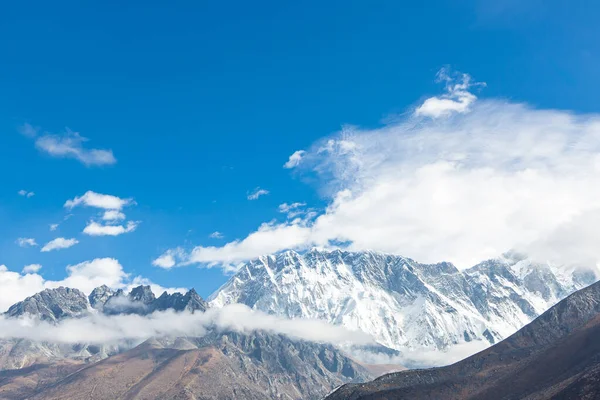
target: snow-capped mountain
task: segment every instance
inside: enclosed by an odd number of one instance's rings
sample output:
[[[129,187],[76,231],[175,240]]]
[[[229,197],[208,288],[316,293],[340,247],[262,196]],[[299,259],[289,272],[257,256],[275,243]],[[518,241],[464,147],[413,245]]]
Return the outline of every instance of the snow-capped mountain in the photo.
[[[546,265],[536,264],[516,255],[508,255],[500,259],[486,261],[462,272],[450,263],[422,264],[404,257],[368,251],[363,252],[327,251],[314,249],[304,254],[289,251],[275,255],[264,256],[247,263],[216,292],[208,300],[212,308],[238,302],[263,311],[292,318],[315,318],[367,332],[383,345],[399,350],[417,350],[421,349],[442,350],[454,345],[483,339],[492,344],[518,330],[567,295],[596,281],[597,274],[592,271],[564,270]]]

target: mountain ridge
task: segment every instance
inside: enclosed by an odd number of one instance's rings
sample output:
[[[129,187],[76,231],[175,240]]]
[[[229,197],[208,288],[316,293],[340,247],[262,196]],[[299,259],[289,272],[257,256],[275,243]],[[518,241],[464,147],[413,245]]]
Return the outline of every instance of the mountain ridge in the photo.
[[[373,336],[379,343],[397,350],[445,350],[453,346],[480,341],[492,344],[508,336],[526,324],[567,295],[597,280],[597,272],[564,271],[549,265],[534,263],[515,253],[493,260],[488,260],[462,271],[450,263],[422,264],[405,257],[371,251],[353,252],[339,250],[327,251],[313,249],[303,254],[291,251],[260,257],[243,264],[233,276],[207,299],[212,308],[239,302],[261,311],[290,318],[316,318],[352,329],[359,329]]]
[[[367,383],[345,385],[333,392],[327,399],[336,400],[415,398],[426,399],[443,398],[452,400],[485,399],[501,399],[594,398],[600,390],[600,304],[600,281],[570,295],[514,334],[497,344],[450,366],[388,374]]]

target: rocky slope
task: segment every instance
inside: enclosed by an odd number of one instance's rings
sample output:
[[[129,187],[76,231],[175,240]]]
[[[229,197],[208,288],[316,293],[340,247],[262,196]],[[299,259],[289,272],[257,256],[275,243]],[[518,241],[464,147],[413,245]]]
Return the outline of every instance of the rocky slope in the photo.
[[[231,279],[209,298],[210,306],[217,307],[238,302],[263,311],[291,318],[316,318],[369,333],[383,345],[403,351],[443,350],[458,344],[481,341],[492,344],[513,333],[570,293],[597,280],[595,271],[564,270],[534,263],[513,254],[500,259],[487,261],[465,271],[460,271],[450,263],[422,264],[404,257],[372,252],[321,251],[313,250],[302,255],[292,251],[261,257],[245,264]]]
[[[218,333],[214,332],[202,338],[191,338],[151,339],[133,349],[87,365],[62,362],[50,364],[37,364],[23,369],[0,372],[0,399],[134,399],[259,399],[270,398],[293,399],[319,399],[341,384],[353,381],[365,381],[372,377],[368,370],[329,345],[293,340],[284,336],[257,332],[246,334],[231,332]]]
[[[600,391],[600,283],[596,283],[569,296],[513,335],[488,349],[451,366],[426,370],[416,370],[386,375],[366,384],[346,385],[335,391],[327,399],[393,399],[404,398],[433,399],[578,399],[595,399]]]

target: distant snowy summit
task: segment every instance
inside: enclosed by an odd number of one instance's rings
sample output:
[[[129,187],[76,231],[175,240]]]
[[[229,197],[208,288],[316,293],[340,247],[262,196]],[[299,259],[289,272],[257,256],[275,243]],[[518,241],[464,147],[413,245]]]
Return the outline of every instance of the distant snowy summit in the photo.
[[[514,254],[481,263],[462,272],[450,263],[422,264],[408,258],[376,252],[325,251],[314,249],[303,254],[291,251],[261,257],[243,265],[235,275],[207,300],[213,308],[233,303],[243,303],[254,309],[291,318],[315,318],[368,333],[383,345],[400,350],[443,350],[455,345],[480,340],[492,344],[513,333],[569,294],[596,281],[598,274],[593,270],[564,269],[536,263]]]

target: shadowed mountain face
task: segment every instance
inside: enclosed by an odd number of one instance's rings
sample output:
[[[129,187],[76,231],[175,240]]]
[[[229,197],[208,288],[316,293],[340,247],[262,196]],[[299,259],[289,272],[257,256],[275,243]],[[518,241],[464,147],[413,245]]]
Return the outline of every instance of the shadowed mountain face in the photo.
[[[328,399],[529,399],[595,399],[600,391],[600,282],[571,295],[510,337],[486,350],[448,367],[425,370],[416,370],[386,375],[368,383],[345,385],[330,395]]]
[[[52,365],[41,365],[14,371],[0,372],[0,397],[4,399],[134,399],[260,399],[271,398],[294,399],[319,399],[341,384],[352,381],[363,381],[371,377],[367,370],[342,354],[331,346],[301,341],[293,341],[283,336],[259,332],[248,334],[227,332],[210,334],[202,338],[152,339],[133,349],[87,366],[64,363]]]

